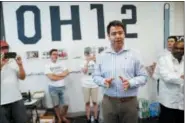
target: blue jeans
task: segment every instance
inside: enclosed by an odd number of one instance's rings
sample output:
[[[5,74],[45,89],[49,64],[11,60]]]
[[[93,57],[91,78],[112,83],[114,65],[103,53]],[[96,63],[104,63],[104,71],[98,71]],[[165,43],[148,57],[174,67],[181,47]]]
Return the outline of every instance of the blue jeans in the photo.
[[[64,86],[60,87],[49,86],[49,91],[52,101],[54,107],[64,105],[65,101],[64,103],[64,95],[65,87]]]

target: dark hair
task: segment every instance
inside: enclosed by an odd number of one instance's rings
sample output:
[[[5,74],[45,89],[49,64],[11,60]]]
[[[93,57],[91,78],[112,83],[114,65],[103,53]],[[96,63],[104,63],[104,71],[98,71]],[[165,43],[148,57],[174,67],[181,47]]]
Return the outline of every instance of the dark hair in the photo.
[[[122,22],[118,20],[114,20],[110,22],[107,26],[107,34],[111,33],[110,32],[110,28],[113,26],[119,26],[123,28],[124,31],[125,29],[125,28]]]
[[[177,41],[178,40],[176,36],[170,36],[169,35],[168,40],[172,38],[173,39],[174,39],[176,43]]]
[[[98,50],[98,53],[100,53],[104,51],[104,47],[100,47]]]
[[[91,47],[86,47],[84,50],[84,54],[86,55],[90,55],[90,54],[92,51]]]
[[[55,49],[51,49],[49,53],[50,55],[51,56],[53,52],[57,51],[56,52],[59,50]]]
[[[178,40],[184,42],[184,38],[181,38]]]

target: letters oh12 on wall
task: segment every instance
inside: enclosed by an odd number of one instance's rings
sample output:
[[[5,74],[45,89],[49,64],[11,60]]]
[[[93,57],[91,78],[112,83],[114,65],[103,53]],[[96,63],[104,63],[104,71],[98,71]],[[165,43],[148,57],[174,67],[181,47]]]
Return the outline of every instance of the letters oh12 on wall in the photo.
[[[66,50],[64,49],[58,49],[58,60],[67,60],[68,58],[68,54]],[[46,51],[42,53],[42,59],[50,59],[50,56],[49,51]]]
[[[35,44],[42,39],[41,26],[43,22],[40,20],[44,20],[41,15],[42,13],[42,9],[35,5],[21,5],[16,11],[17,26],[18,36],[19,40],[24,44]],[[79,5],[72,5],[70,6],[71,14],[71,19],[61,19],[60,15],[60,9],[63,9],[59,6],[49,6],[48,8],[50,12],[48,15],[50,17],[51,25],[51,35],[52,41],[62,41],[62,34],[61,36],[62,29],[61,27],[65,25],[71,25],[72,27],[72,38],[74,41],[77,40],[79,41],[82,40],[83,33],[84,33],[81,29],[81,20],[80,16],[82,16],[80,13],[79,9]],[[123,18],[119,21],[122,21],[125,26],[125,37],[128,38],[138,38],[138,33],[134,32],[128,32],[128,25],[135,25],[137,22],[137,9],[135,5],[131,4],[125,5],[123,4],[120,9],[120,13],[115,13],[119,15],[117,16],[121,16],[127,14],[130,10],[131,12],[131,18]],[[97,15],[97,27],[98,33],[97,37],[100,39],[105,39],[105,26],[104,21],[105,23],[104,16],[104,6],[107,4],[105,3],[101,4],[89,4],[89,12],[92,11],[96,11]],[[34,16],[34,27],[35,35],[34,35],[30,37],[26,36],[25,32],[25,23],[26,25],[24,13],[25,14],[27,12],[31,12]],[[83,16],[86,16],[86,15],[83,14]],[[96,34],[92,34],[95,35],[96,37]]]

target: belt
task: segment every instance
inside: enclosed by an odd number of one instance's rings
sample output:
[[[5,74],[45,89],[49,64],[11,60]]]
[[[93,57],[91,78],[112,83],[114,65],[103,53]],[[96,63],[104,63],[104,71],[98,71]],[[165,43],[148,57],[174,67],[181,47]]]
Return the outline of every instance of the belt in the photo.
[[[106,95],[104,95],[104,98],[107,98],[113,100],[117,100],[122,102],[126,102],[131,100],[135,98],[136,98],[136,96],[126,97],[113,97]]]

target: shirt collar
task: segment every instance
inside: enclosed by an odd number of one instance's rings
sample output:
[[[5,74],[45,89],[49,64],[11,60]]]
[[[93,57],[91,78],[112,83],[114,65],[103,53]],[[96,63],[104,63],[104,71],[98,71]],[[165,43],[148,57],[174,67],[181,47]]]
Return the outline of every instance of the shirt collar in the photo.
[[[166,48],[164,51],[168,53],[171,53],[171,51],[170,51]]]
[[[122,47],[122,48],[119,52],[115,52],[112,47],[109,47],[106,51],[106,53],[113,53],[117,54],[115,53],[119,54],[123,52],[125,52],[129,50],[128,48]]]

